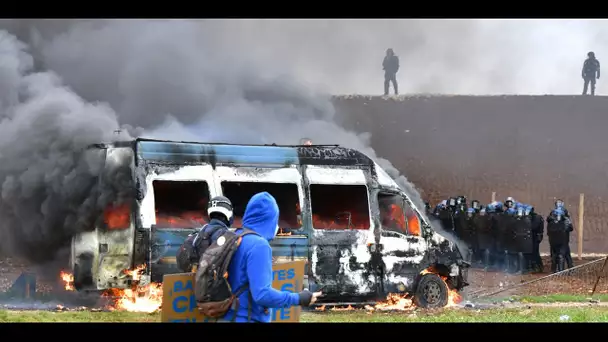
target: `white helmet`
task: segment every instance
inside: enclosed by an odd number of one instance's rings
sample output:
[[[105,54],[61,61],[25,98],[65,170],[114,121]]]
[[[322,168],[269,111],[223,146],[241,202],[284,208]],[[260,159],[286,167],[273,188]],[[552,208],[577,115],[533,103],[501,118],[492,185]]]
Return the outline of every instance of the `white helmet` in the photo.
[[[210,199],[208,207],[207,212],[210,217],[214,213],[218,213],[223,214],[226,218],[226,220],[232,224],[233,220],[233,207],[231,201],[227,197],[223,196],[217,196]]]

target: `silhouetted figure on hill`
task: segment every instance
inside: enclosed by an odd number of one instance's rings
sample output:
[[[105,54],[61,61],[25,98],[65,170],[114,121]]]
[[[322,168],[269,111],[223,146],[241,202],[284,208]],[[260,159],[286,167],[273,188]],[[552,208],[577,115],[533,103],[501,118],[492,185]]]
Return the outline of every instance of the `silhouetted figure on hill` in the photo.
[[[398,84],[396,78],[396,74],[399,69],[399,60],[398,56],[396,56],[391,48],[386,50],[386,55],[384,58],[382,65],[385,72],[384,89],[384,94],[386,97],[389,93],[389,82],[392,82],[395,94],[398,95]]]
[[[600,65],[599,61],[595,57],[594,52],[588,52],[588,58],[584,62],[582,70],[582,77],[584,81],[583,95],[587,95],[587,91],[589,83],[591,84],[591,96],[595,95],[595,91],[596,79],[600,79]]]

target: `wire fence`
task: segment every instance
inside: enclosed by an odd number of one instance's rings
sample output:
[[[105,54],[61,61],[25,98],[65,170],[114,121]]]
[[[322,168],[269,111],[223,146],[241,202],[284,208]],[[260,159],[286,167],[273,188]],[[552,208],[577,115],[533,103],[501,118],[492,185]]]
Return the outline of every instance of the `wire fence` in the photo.
[[[502,298],[512,296],[545,296],[554,295],[577,296],[606,295],[608,294],[608,256],[559,272],[544,276],[524,275],[508,275],[492,272],[476,272],[474,282],[475,286],[465,293],[466,298],[471,300],[482,299]]]

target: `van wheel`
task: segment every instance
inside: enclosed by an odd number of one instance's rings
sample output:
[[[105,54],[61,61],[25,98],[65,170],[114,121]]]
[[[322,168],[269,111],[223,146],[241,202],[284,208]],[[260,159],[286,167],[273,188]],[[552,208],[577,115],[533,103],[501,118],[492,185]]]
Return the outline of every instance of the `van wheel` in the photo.
[[[414,302],[416,306],[423,308],[441,308],[447,306],[449,299],[449,290],[447,285],[437,274],[424,274],[418,283],[414,297]]]

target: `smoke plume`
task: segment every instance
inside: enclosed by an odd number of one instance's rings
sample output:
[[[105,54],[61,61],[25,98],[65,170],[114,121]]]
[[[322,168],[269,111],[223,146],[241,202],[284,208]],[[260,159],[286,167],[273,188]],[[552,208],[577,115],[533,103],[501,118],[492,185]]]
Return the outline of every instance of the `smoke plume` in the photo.
[[[3,251],[23,256],[37,262],[48,259],[76,233],[92,227],[102,208],[122,196],[117,191],[131,186],[119,169],[115,179],[100,187],[96,179],[103,164],[102,154],[85,150],[87,145],[118,139],[127,139],[137,135],[163,139],[245,143],[295,144],[302,137],[309,137],[316,143],[339,144],[360,150],[376,160],[409,192],[420,209],[424,206],[417,191],[388,161],[378,157],[369,145],[369,135],[350,133],[334,122],[335,112],[328,95],[298,81],[297,60],[289,68],[277,44],[256,39],[254,44],[243,39],[240,29],[248,22],[202,21],[64,21],[32,21],[25,25],[11,21],[0,22],[0,26],[8,30],[0,32],[0,159],[0,182],[2,193],[0,204],[0,246]],[[277,55],[270,57],[266,51],[272,51]],[[124,130],[120,137],[114,132]],[[17,41],[17,36],[29,45]]]

